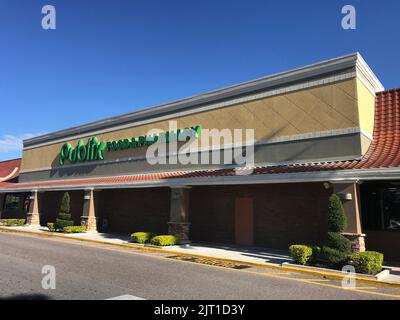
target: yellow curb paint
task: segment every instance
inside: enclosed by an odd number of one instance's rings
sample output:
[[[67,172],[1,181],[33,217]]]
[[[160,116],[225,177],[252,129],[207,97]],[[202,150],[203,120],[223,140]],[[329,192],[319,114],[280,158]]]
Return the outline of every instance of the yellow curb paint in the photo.
[[[306,270],[302,268],[297,268],[293,266],[283,266],[272,264],[261,264],[249,262],[245,262],[238,260],[234,260],[196,254],[184,253],[178,251],[168,250],[158,248],[142,246],[131,244],[121,244],[104,241],[83,238],[75,237],[69,237],[64,235],[47,232],[39,232],[27,230],[21,230],[9,229],[6,227],[0,227],[0,232],[3,231],[11,233],[23,233],[46,237],[54,237],[64,239],[69,239],[106,245],[116,246],[160,253],[166,254],[186,256],[196,257],[241,264],[256,267],[267,269],[272,269],[284,271],[289,273],[292,271],[296,273],[305,274],[321,277],[333,280],[342,280],[343,276],[336,274],[322,271]],[[380,286],[394,288],[400,288],[400,284],[397,284],[359,277],[354,277],[355,280],[364,283],[374,284]],[[181,262],[193,263],[194,262],[173,259],[169,259],[168,257],[158,257],[161,258],[167,258],[170,260],[175,260]],[[232,270],[252,273],[257,275],[257,272],[243,270],[231,269]],[[390,297],[400,298],[400,295],[387,295]],[[333,286],[327,284],[319,283],[317,285]],[[288,279],[298,280],[300,279],[285,277]],[[378,294],[375,292],[371,292],[371,294]],[[334,286],[335,287],[342,289],[342,287]],[[226,270],[229,268],[221,267]],[[267,273],[258,273],[267,275]],[[151,255],[145,255],[147,256],[154,257]],[[218,266],[209,266],[212,267],[220,267]],[[114,249],[106,249],[110,251]],[[122,252],[127,253],[127,251],[121,251]],[[369,291],[361,291],[366,293]],[[271,272],[270,275],[275,274]],[[281,277],[278,274],[277,277]]]
[[[270,274],[279,275],[289,275],[292,273],[288,272],[269,272]]]
[[[324,277],[328,279],[335,280],[341,280],[345,277],[339,274],[322,271],[305,270],[302,268],[290,267],[286,266],[282,266],[283,271],[284,270],[289,270],[298,273],[306,274],[315,276]],[[393,288],[400,288],[400,284],[392,283],[381,281],[374,279],[365,278],[357,276],[351,278],[362,283],[374,284],[375,285]]]
[[[306,278],[302,278],[300,279],[306,280],[318,282],[329,282],[333,280],[325,279],[320,279]]]

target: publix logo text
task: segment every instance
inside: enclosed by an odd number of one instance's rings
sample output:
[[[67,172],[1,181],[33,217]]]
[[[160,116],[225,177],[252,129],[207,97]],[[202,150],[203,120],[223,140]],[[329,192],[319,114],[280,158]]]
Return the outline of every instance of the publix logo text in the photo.
[[[115,141],[105,142],[99,142],[96,136],[88,139],[86,145],[81,139],[75,148],[68,143],[65,143],[61,148],[59,155],[59,164],[64,165],[67,160],[71,163],[83,162],[100,160],[104,160],[104,152],[109,152],[128,149],[148,146],[157,142],[162,143],[167,143],[170,141],[187,141],[194,138],[198,138],[201,131],[202,126],[196,126],[188,128],[180,129],[174,131],[164,132],[159,134],[147,135]]]

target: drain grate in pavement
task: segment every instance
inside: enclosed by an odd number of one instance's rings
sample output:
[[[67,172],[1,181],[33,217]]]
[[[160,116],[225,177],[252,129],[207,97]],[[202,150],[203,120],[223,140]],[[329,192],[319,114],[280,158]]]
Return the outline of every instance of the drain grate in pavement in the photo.
[[[249,266],[235,263],[231,262],[217,260],[211,259],[202,258],[186,256],[170,256],[167,258],[183,261],[191,262],[201,264],[209,265],[227,268],[234,269],[243,269],[252,268]]]

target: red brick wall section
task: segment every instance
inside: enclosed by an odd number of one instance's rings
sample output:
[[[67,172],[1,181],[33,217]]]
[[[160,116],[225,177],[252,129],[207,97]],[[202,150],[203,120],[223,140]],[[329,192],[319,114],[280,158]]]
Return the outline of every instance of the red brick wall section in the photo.
[[[160,234],[166,234],[168,230],[168,225],[170,209],[170,188],[135,189],[104,190],[96,194],[97,217],[108,218],[109,230],[114,232],[129,233],[140,231],[148,231]]]
[[[190,236],[192,241],[204,241],[226,243],[235,243],[234,226],[234,197],[254,197],[254,235],[255,245],[260,246],[279,249],[286,249],[292,244],[298,243],[315,244],[322,244],[325,240],[327,229],[327,216],[328,198],[332,191],[325,189],[321,183],[309,183],[307,184],[285,184],[250,186],[244,186],[198,187],[191,189],[190,206],[190,214],[189,218],[191,223]]]
[[[258,189],[256,193],[255,214],[255,227],[256,243],[259,245],[281,249],[286,249],[293,244],[315,244],[320,245],[324,243],[326,236],[327,228],[328,198],[332,190],[326,190],[321,183],[315,184],[300,184],[268,185],[262,190]]]
[[[195,187],[190,190],[189,210],[190,232],[190,239],[193,241],[203,241],[219,243],[234,243],[235,240],[234,235],[235,230],[234,219],[234,197],[233,193],[235,189],[230,188],[205,186],[206,187]]]

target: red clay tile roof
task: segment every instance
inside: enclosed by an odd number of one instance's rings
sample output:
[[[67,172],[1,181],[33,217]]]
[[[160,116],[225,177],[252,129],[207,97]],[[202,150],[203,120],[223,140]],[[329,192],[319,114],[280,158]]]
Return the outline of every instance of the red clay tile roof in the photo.
[[[342,170],[368,169],[389,168],[400,167],[400,88],[377,93],[376,100],[373,141],[365,155],[359,160],[312,163],[272,166],[258,167],[254,168],[253,175],[306,172]],[[92,185],[101,184],[101,185],[130,183],[148,181],[153,181],[178,178],[219,177],[237,176],[235,169],[220,169],[218,170],[187,171],[132,175],[86,179],[63,180],[42,182],[22,183],[0,183],[0,188],[10,188],[53,187],[75,185]]]
[[[0,162],[0,183],[12,180],[18,177],[21,163],[21,159],[16,159],[12,160],[4,161]]]

